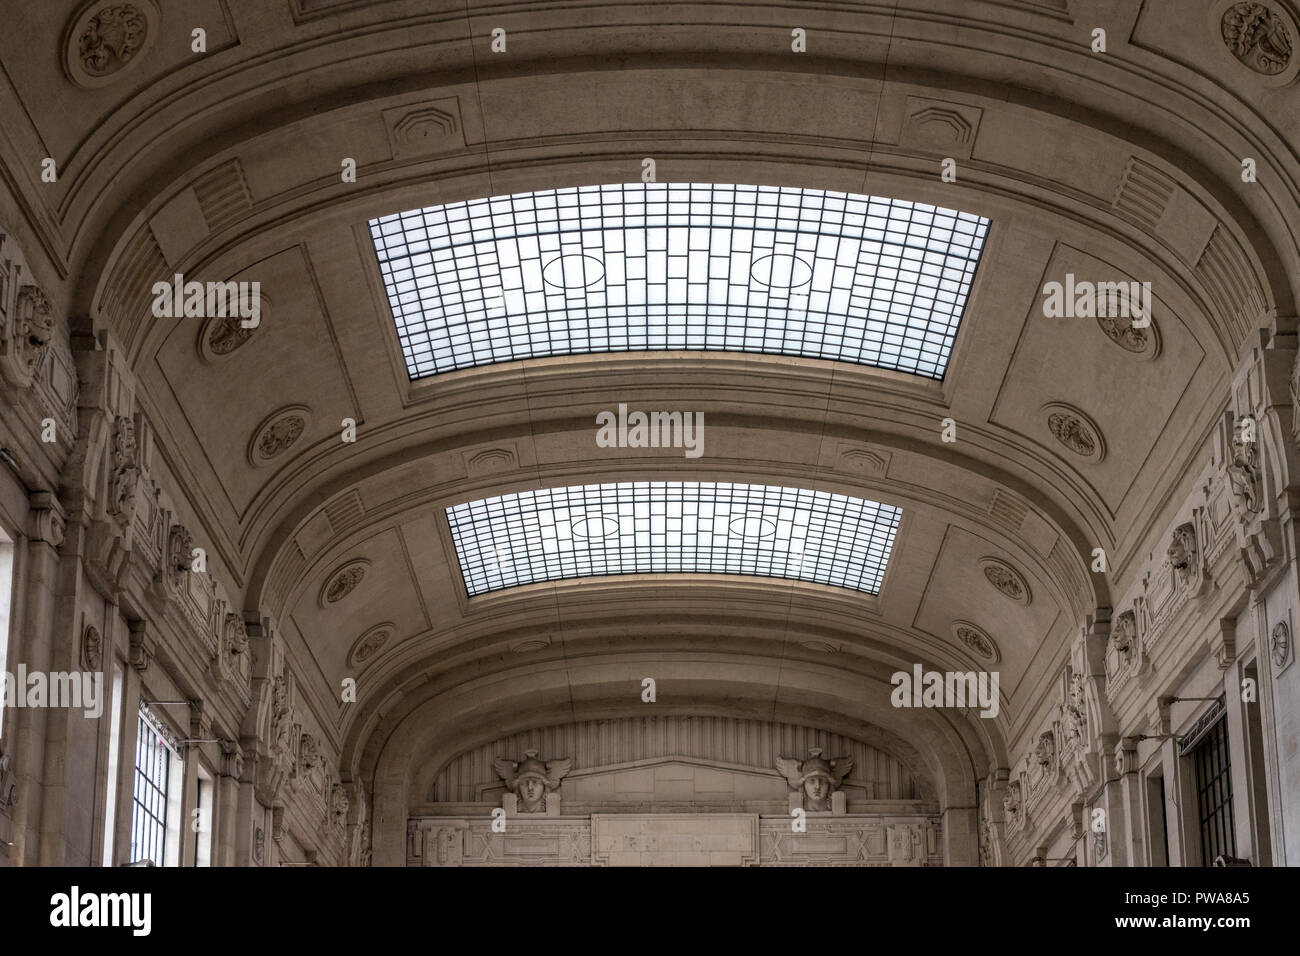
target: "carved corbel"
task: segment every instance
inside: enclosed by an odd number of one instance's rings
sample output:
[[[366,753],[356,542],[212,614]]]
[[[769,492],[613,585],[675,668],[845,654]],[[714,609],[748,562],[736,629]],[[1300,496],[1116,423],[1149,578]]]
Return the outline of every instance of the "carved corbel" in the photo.
[[[32,539],[46,543],[57,549],[64,543],[67,521],[65,511],[57,496],[49,491],[37,491],[29,495],[30,510],[29,515],[29,535]]]
[[[1231,666],[1236,657],[1236,629],[1237,623],[1235,618],[1220,618],[1218,632],[1211,635],[1209,642],[1211,651],[1215,654],[1219,670],[1226,670]]]
[[[286,814],[284,805],[277,805],[272,808],[272,821],[271,836],[274,843],[282,846],[285,835],[285,818]]]
[[[1115,760],[1116,774],[1120,777],[1137,772],[1138,768],[1137,746],[1139,741],[1134,737],[1125,737],[1120,740],[1115,749]]]
[[[244,755],[237,741],[222,739],[220,743],[222,756],[220,776],[231,778],[238,782],[242,779],[244,768]]]
[[[153,637],[148,634],[146,622],[139,620],[129,622],[129,663],[142,674],[146,672],[152,661],[156,647],[156,643]]]

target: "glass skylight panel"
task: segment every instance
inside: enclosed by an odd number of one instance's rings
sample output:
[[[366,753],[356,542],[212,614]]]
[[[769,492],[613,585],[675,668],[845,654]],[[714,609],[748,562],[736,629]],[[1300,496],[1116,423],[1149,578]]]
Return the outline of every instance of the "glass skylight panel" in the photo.
[[[765,485],[701,482],[622,482],[546,489],[492,497],[448,507],[447,516],[469,596],[530,583],[602,575],[695,572],[769,576],[839,586],[877,595],[902,512],[890,505],[828,492]]]
[[[656,350],[714,350],[755,352],[847,361],[942,379],[985,239],[989,220],[971,214],[900,200],[797,188],[737,185],[633,183],[549,190],[433,206],[372,220],[369,225],[411,379],[473,366],[555,355]]]

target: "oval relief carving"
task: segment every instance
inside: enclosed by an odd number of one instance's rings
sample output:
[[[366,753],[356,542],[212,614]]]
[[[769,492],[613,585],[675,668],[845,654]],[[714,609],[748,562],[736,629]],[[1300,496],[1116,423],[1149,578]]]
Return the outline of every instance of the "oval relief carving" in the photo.
[[[201,327],[198,338],[197,348],[200,358],[207,362],[217,361],[231,354],[248,342],[265,323],[271,302],[265,294],[260,294],[259,299],[259,309],[258,324],[255,328],[245,328],[243,324],[244,320],[238,316],[214,317],[206,321]]]
[[[982,629],[970,622],[964,621],[954,621],[952,627],[954,637],[973,652],[978,657],[990,663],[996,663],[1000,661],[1000,652],[992,638]]]
[[[71,79],[82,87],[95,88],[116,80],[120,74],[139,62],[153,42],[159,27],[159,13],[151,0],[134,0],[122,3],[106,3],[96,0],[83,8],[70,24],[65,37],[65,68]]]
[[[1280,12],[1261,2],[1235,2],[1225,10],[1220,21],[1220,29],[1223,41],[1235,58],[1250,69],[1265,76],[1275,76],[1286,71],[1293,56],[1293,38],[1290,26]]]
[[[83,635],[83,664],[89,671],[97,671],[101,670],[103,662],[102,636],[95,626],[87,626]]]
[[[1047,428],[1056,441],[1078,456],[1098,462],[1105,457],[1105,443],[1100,431],[1093,421],[1079,409],[1063,403],[1051,403],[1043,407]]]
[[[1270,651],[1274,667],[1280,669],[1284,667],[1290,659],[1291,643],[1291,638],[1288,624],[1284,621],[1279,621],[1272,629],[1270,637]]]
[[[1097,317],[1098,324],[1105,335],[1121,348],[1140,357],[1149,359],[1155,357],[1159,350],[1159,334],[1154,320],[1150,320],[1150,324],[1140,328],[1134,327],[1131,318],[1104,316]]]
[[[339,567],[327,577],[318,597],[318,604],[323,607],[337,603],[349,595],[362,581],[370,564],[367,559],[356,559]]]
[[[248,449],[248,460],[255,466],[266,464],[286,451],[300,439],[310,424],[310,410],[305,406],[287,406],[267,417],[255,432]]]
[[[1004,561],[991,557],[984,557],[980,562],[983,573],[988,582],[1005,596],[1022,605],[1030,605],[1032,598],[1030,588],[1022,575]]]
[[[389,641],[395,629],[395,625],[389,621],[370,628],[355,642],[349,654],[349,665],[362,665],[377,655]]]

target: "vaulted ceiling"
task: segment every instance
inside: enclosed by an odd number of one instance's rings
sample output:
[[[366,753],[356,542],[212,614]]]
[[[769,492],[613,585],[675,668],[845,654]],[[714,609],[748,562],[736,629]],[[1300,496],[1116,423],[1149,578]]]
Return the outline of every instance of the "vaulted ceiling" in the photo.
[[[33,64],[5,79],[4,99],[22,114],[0,143],[10,168],[30,170],[28,208],[79,332],[108,332],[131,360],[162,468],[185,493],[222,576],[281,629],[306,698],[348,763],[404,792],[460,750],[532,725],[637,712],[642,677],[655,676],[665,712],[743,714],[853,733],[877,726],[917,753],[945,803],[968,799],[1057,676],[1070,638],[1154,547],[1163,503],[1178,491],[1218,416],[1238,353],[1269,315],[1294,315],[1297,127],[1292,91],[1236,60],[1212,29],[1214,3],[921,0],[774,5],[577,2],[537,11],[524,4],[290,0],[232,14],[220,0],[183,0],[145,9],[150,39],[139,55],[100,78],[13,49],[23,36],[64,32],[66,4],[24,4],[25,29],[0,33],[0,60]],[[659,183],[738,183],[875,196],[960,210],[991,223],[947,367],[940,378],[824,358],[710,350],[541,355],[410,378],[368,223],[412,209],[540,190],[639,182],[649,157]],[[786,578],[684,573],[565,579],[467,596],[445,509],[477,499],[563,486],[647,482],[737,482],[805,489],[885,503],[903,512],[878,594]],[[1003,704],[997,720],[891,709],[888,674],[918,661],[940,669],[999,669]],[[259,281],[266,305],[251,336],[201,320],[152,318],[150,287],[177,272],[196,280]],[[1136,339],[1091,318],[1045,319],[1041,288],[1070,274],[1095,280],[1151,282],[1154,327]],[[674,448],[599,448],[595,416],[619,407],[704,413],[708,438],[699,459]],[[335,688],[349,674],[360,679],[359,703],[340,705]],[[58,182],[39,184],[39,157],[57,158]],[[1204,9],[1205,29],[1180,29],[1188,5]],[[189,52],[192,28],[206,28],[207,54]],[[1242,182],[1241,157],[1258,161],[1258,183]],[[1108,552],[1110,574],[1091,573],[1096,547]],[[790,51],[794,27],[807,30],[807,53]],[[1109,33],[1105,55],[1090,49],[1097,26]],[[356,420],[356,443],[339,439],[345,418]],[[490,49],[496,28],[506,30],[506,53]]]

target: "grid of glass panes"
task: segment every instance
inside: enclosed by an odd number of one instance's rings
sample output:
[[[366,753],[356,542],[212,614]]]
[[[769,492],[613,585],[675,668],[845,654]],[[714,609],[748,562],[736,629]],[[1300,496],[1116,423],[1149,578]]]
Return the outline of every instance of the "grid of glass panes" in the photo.
[[[468,596],[529,583],[592,576],[638,573],[703,572],[781,577],[878,593],[901,514],[899,508],[867,500],[813,490],[749,484],[659,481],[614,483],[542,489],[472,501],[446,509]]]
[[[1235,856],[1235,837],[1226,718],[1220,718],[1193,751],[1203,866],[1211,866],[1218,855]]]
[[[720,350],[793,355],[877,366],[942,380],[990,221],[967,213],[894,199],[808,189],[724,184],[632,183],[548,190],[432,206],[371,220],[370,231],[411,379],[463,368],[549,355],[656,350]]]
[[[146,713],[141,710],[138,726],[131,831],[132,835],[130,859],[134,861],[148,859],[158,866],[164,866],[166,847],[169,774],[172,753],[163,736]]]

